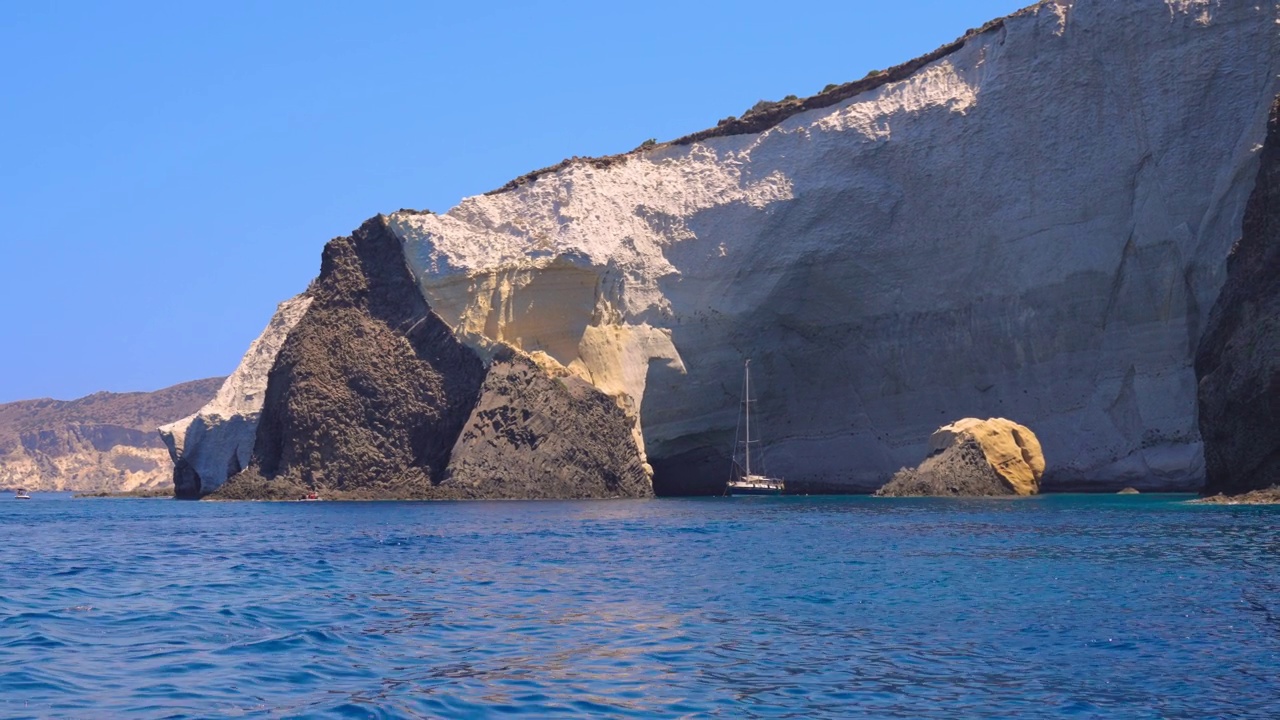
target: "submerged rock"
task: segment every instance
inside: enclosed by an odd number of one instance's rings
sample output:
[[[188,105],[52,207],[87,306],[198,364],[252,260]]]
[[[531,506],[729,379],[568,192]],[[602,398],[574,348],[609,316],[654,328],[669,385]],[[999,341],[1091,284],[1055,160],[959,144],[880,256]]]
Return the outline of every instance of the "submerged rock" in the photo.
[[[1280,485],[1270,487],[1242,493],[1228,494],[1215,494],[1192,501],[1201,504],[1247,505],[1269,505],[1280,504]]]
[[[1213,309],[1195,360],[1199,381],[1199,427],[1205,442],[1206,479],[1205,494],[1234,494],[1268,488],[1280,482],[1280,98],[1273,107],[1255,186],[1245,213],[1241,237],[1227,260],[1227,281]]]
[[[1039,491],[1039,482],[1045,470],[1045,463],[1038,439],[1028,428],[1001,418],[982,420],[968,418],[941,428],[932,435],[929,442],[931,453],[917,468],[902,468],[876,495],[892,497],[917,496],[974,496],[1033,495]]]

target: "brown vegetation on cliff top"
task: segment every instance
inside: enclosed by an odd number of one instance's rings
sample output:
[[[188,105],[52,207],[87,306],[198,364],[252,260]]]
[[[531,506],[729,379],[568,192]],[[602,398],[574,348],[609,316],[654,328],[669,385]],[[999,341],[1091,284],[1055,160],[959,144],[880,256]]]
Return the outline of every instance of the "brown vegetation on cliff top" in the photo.
[[[978,28],[971,29],[959,38],[931,52],[885,70],[873,70],[861,79],[841,84],[830,84],[817,94],[802,99],[793,95],[776,102],[761,101],[741,116],[722,119],[716,126],[661,143],[648,139],[633,150],[608,156],[592,157],[573,156],[553,165],[526,173],[485,194],[494,195],[510,191],[576,164],[588,165],[597,169],[608,168],[638,153],[664,146],[683,146],[713,138],[762,132],[799,113],[831,106],[888,84],[905,79],[924,67],[961,49],[969,39],[1000,29],[1007,20],[1028,14],[1043,4],[1043,0],[1007,16],[993,20]]]

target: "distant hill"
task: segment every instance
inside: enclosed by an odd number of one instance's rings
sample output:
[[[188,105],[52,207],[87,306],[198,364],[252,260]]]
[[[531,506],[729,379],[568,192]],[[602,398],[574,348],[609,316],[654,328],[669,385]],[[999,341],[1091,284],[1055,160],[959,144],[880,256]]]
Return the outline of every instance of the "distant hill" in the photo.
[[[177,385],[153,392],[112,393],[103,391],[73,401],[39,399],[0,404],[0,488],[12,489],[22,487],[32,490],[121,491],[164,486],[172,481],[172,464],[155,428],[193,413],[214,397],[224,378],[210,378]]]

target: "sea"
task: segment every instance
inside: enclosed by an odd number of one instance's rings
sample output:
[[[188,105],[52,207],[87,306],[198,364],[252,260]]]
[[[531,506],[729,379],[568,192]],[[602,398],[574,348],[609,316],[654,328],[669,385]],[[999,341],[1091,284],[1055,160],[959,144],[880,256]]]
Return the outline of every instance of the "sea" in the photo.
[[[37,494],[31,502],[0,498],[0,717],[9,718],[482,718],[486,717],[971,718],[1280,718],[1280,508],[1188,504],[1189,495],[1058,495],[1006,500],[881,499],[866,497],[723,498],[561,502],[221,503],[131,499],[83,499]]]

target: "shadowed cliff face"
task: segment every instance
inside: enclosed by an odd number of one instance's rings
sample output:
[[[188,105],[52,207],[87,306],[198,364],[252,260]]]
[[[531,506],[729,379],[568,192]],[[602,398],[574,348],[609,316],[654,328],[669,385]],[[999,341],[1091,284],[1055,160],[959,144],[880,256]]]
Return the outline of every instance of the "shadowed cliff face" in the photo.
[[[1229,257],[1226,283],[1214,307],[1196,357],[1199,403],[1199,428],[1205,444],[1206,494],[1247,492],[1280,484],[1280,97],[1273,108],[1256,183],[1246,208],[1241,238]]]
[[[324,489],[380,488],[403,494],[425,493],[444,471],[451,447],[468,417],[484,376],[483,364],[475,354],[455,340],[448,327],[429,311],[405,265],[399,240],[388,232],[382,216],[365,222],[351,237],[333,239],[325,248],[320,275],[312,290],[313,302],[286,340],[269,375],[265,401],[258,428],[251,470],[269,480],[283,475],[306,487]]]

